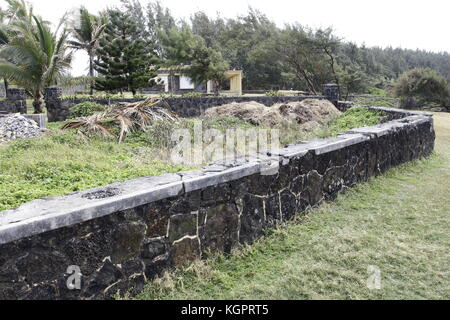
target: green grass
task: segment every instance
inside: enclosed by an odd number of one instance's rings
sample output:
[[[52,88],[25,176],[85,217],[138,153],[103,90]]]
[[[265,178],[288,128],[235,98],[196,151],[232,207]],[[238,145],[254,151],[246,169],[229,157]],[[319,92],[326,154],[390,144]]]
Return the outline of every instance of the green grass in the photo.
[[[367,126],[372,126],[377,124],[381,122],[382,117],[381,113],[376,111],[370,110],[364,107],[352,107],[329,124],[326,129],[327,136],[335,136],[340,133],[345,132],[351,129],[356,128]]]
[[[435,114],[435,126],[437,133],[436,153],[428,159],[415,161],[390,170],[385,174],[362,184],[306,215],[270,231],[252,245],[237,249],[229,258],[218,255],[204,261],[199,261],[181,270],[167,273],[161,278],[147,285],[145,291],[136,299],[450,299],[450,229],[450,196],[450,114]],[[372,265],[377,266],[381,272],[381,290],[369,289],[366,284],[368,276],[367,268]]]
[[[70,108],[69,115],[69,119],[74,119],[80,117],[86,117],[98,112],[104,112],[109,107],[93,102],[82,102],[84,103],[77,104]]]
[[[177,165],[173,165],[156,156],[153,150],[149,148],[144,144],[131,140],[127,143],[119,144],[117,142],[100,138],[91,138],[88,142],[74,132],[62,131],[56,128],[62,124],[50,124],[50,131],[46,136],[35,139],[23,139],[0,145],[0,211],[16,207],[25,202],[44,197],[62,195],[137,177],[158,175],[168,172],[176,172],[187,168]]]

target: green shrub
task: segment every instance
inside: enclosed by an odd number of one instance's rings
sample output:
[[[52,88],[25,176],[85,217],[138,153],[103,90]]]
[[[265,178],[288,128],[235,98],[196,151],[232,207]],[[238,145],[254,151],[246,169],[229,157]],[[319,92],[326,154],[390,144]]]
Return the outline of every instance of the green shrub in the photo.
[[[326,131],[326,136],[335,136],[338,134],[343,133],[354,128],[357,128],[367,126],[372,126],[380,123],[382,116],[381,112],[376,111],[363,107],[352,107],[344,113],[330,123]]]
[[[432,69],[417,68],[404,73],[398,80],[395,87],[395,93],[401,100],[401,106],[405,108],[416,109],[421,109],[433,104],[450,109],[450,89],[446,80]]]
[[[105,111],[106,107],[97,103],[91,102],[85,102],[78,104],[70,108],[69,117],[71,119],[82,117],[89,116],[97,112]]]
[[[386,96],[386,90],[377,88],[369,88],[368,90],[369,94],[379,96]]]

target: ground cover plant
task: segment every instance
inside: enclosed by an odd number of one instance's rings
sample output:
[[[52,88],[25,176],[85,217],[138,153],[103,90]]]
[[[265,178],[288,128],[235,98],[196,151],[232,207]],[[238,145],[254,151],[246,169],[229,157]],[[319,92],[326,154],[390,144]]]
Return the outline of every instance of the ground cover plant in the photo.
[[[363,107],[352,107],[342,115],[334,119],[323,129],[325,133],[324,132],[323,136],[335,136],[340,133],[347,131],[353,128],[368,126],[373,126],[379,123],[383,117],[381,112],[376,111]]]
[[[188,168],[171,164],[163,159],[154,157],[151,149],[144,144],[131,139],[126,143],[120,144],[110,139],[91,136],[88,142],[74,131],[64,131],[60,129],[61,123],[51,124],[49,132],[43,137],[34,139],[18,140],[0,146],[0,210],[14,208],[25,202],[44,197],[62,195],[137,177],[158,175],[169,172],[175,172]]]
[[[97,112],[105,111],[106,107],[97,103],[93,102],[84,102],[73,106],[70,110],[69,115],[69,119],[74,119],[80,117],[84,117],[92,115]]]

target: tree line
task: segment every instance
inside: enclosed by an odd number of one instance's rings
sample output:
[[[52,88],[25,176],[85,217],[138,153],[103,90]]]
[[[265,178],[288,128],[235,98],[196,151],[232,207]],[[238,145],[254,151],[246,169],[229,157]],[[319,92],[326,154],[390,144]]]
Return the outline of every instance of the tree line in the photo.
[[[312,29],[299,23],[292,23],[279,27],[264,14],[252,8],[246,13],[233,18],[211,17],[201,11],[194,14],[187,20],[179,19],[158,1],[149,2],[144,5],[136,0],[121,0],[121,6],[106,9],[95,15],[82,7],[71,13],[65,15],[56,29],[52,29],[49,22],[34,14],[33,8],[23,0],[7,0],[8,7],[0,10],[0,74],[4,79],[6,87],[10,82],[26,88],[29,95],[33,97],[36,112],[42,111],[42,89],[60,82],[69,75],[71,60],[74,50],[85,50],[89,57],[89,78],[91,94],[95,90],[114,92],[130,91],[135,95],[139,90],[157,84],[156,70],[162,67],[175,72],[179,69],[198,83],[212,80],[220,89],[226,69],[244,70],[243,90],[283,90],[290,89],[307,91],[313,94],[322,93],[322,84],[330,82],[339,84],[343,98],[353,93],[365,93],[374,88],[384,89],[392,87],[403,73],[414,68],[429,68],[450,82],[450,55],[446,53],[435,53],[419,50],[371,47],[344,41],[330,28],[322,29]]]

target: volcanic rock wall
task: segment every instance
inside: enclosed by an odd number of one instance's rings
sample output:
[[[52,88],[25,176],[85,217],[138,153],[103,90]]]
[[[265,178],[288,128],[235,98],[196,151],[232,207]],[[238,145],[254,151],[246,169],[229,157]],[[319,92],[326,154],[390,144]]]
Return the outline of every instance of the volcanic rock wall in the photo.
[[[133,293],[140,291],[147,280],[152,279],[164,271],[206,256],[211,251],[228,252],[241,243],[250,243],[260,235],[263,229],[277,224],[335,197],[347,189],[402,163],[430,155],[434,147],[435,136],[432,116],[380,108],[388,117],[388,122],[372,127],[354,129],[336,138],[320,139],[271,151],[260,157],[239,160],[232,164],[219,162],[200,170],[135,179],[65,196],[35,200],[16,209],[0,212],[0,299],[106,299],[116,292],[129,290]],[[77,287],[76,275],[80,281]]]

